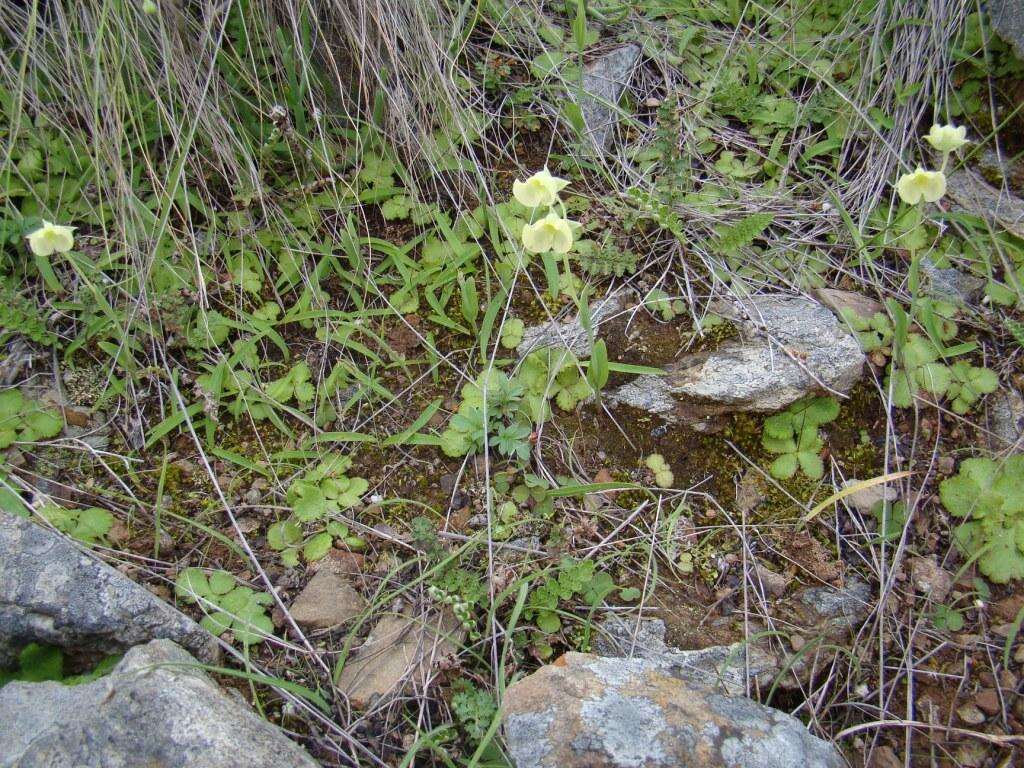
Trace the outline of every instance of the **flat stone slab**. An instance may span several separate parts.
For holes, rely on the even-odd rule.
[[[361,709],[370,705],[378,698],[387,698],[412,688],[424,688],[435,664],[445,657],[456,652],[464,632],[461,625],[449,611],[439,615],[433,614],[422,617],[399,615],[384,616],[373,628],[363,644],[346,662],[337,684],[338,689],[354,707]]]
[[[609,394],[608,401],[648,411],[670,421],[699,425],[701,418],[732,412],[774,412],[811,393],[848,392],[862,375],[865,358],[856,339],[827,307],[804,297],[767,293],[732,303],[720,302],[713,309],[739,326],[743,340],[726,342],[714,351],[690,354],[666,367],[665,376],[641,376]]]
[[[67,686],[57,682],[13,682],[0,689],[0,764],[8,768],[37,768],[41,766],[158,766],[165,768],[311,768],[318,766],[301,747],[289,740],[280,729],[257,716],[242,699],[226,695],[197,665],[197,660],[169,640],[156,640],[130,650],[109,675],[84,685]]]
[[[330,562],[325,562],[298,596],[290,608],[291,617],[301,625],[314,629],[325,629],[338,626],[360,615],[366,606],[365,600],[352,586],[344,576],[337,572]]]
[[[206,663],[216,661],[219,655],[217,640],[193,621],[114,569],[80,550],[67,539],[26,519],[0,511],[0,664],[10,664],[20,649],[32,642],[69,649],[108,652],[122,651],[153,639],[164,638],[176,641]]]
[[[804,768],[841,768],[847,764],[833,745],[811,735],[798,719],[743,697],[726,695],[666,674],[655,662],[642,658],[624,659],[603,658],[587,654],[569,653],[509,687],[502,702],[506,740],[516,768],[721,768],[777,768],[793,766]]]

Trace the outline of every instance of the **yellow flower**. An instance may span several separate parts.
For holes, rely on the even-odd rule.
[[[31,233],[26,238],[29,242],[30,250],[37,256],[46,257],[56,253],[63,253],[71,250],[74,245],[73,231],[77,228],[68,226],[59,225],[43,220],[42,226]]]
[[[543,253],[551,251],[561,254],[567,253],[573,245],[573,233],[569,222],[553,213],[549,214],[533,224],[525,224],[521,234],[523,245],[529,253]]]
[[[966,138],[966,128],[962,126],[958,127],[951,125],[942,125],[934,124],[924,139],[937,150],[944,152],[952,152],[959,149],[968,142]]]
[[[946,193],[946,178],[942,171],[931,172],[918,167],[913,173],[903,174],[899,179],[896,186],[897,191],[901,199],[908,204],[915,205],[923,199],[928,202],[934,202],[938,200]]]
[[[554,204],[560,191],[570,183],[566,180],[553,176],[546,167],[542,170],[536,173],[525,181],[516,180],[513,184],[513,196],[520,203],[529,208],[534,208],[540,206],[548,206]]]

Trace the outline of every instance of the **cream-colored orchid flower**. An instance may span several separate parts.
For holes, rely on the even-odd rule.
[[[547,216],[532,224],[524,225],[521,236],[524,247],[529,253],[544,253],[550,251],[561,254],[567,253],[571,249],[573,242],[573,234],[570,222],[550,212]]]
[[[63,253],[71,250],[75,244],[73,234],[75,227],[59,225],[43,220],[42,226],[26,236],[31,252],[37,256],[46,257],[56,253]]]
[[[540,206],[550,206],[556,202],[558,193],[569,184],[569,181],[552,175],[545,166],[542,170],[536,173],[525,181],[516,180],[513,184],[513,196],[520,203],[526,207],[533,208]]]
[[[946,177],[942,171],[926,171],[919,166],[913,173],[905,174],[900,177],[896,185],[897,192],[903,201],[912,205],[918,204],[922,199],[928,202],[937,202],[946,192]]]
[[[924,138],[932,147],[939,151],[949,153],[957,150],[969,142],[966,138],[966,127],[960,126],[934,124]]]

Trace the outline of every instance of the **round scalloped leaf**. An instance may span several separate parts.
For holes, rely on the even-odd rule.
[[[975,481],[978,485],[980,489],[987,489],[991,487],[995,479],[998,468],[995,462],[989,459],[981,458],[971,458],[963,461],[960,466],[959,473],[968,477]]]
[[[231,591],[217,600],[218,604],[226,611],[236,616],[241,615],[246,612],[249,606],[253,602],[252,598],[255,592],[250,588],[245,586],[238,586]]]
[[[222,570],[212,572],[208,577],[209,588],[212,595],[217,596],[227,595],[236,585],[235,577],[226,571]]]
[[[964,517],[970,514],[981,490],[977,482],[962,471],[959,475],[948,478],[940,483],[940,498],[944,507],[952,514],[959,517]]]
[[[178,596],[189,602],[198,602],[200,598],[210,597],[210,590],[208,580],[205,574],[199,567],[189,567],[182,571],[178,576],[175,583],[175,591]]]
[[[295,516],[300,522],[309,522],[319,519],[329,510],[329,503],[324,493],[318,485],[303,481],[298,481],[291,487],[301,486],[298,496],[293,502],[293,508]]]
[[[1024,578],[1024,559],[1013,538],[1008,530],[1005,535],[994,537],[990,540],[988,547],[978,560],[979,570],[993,582],[1001,584],[1006,583],[1012,579]]]
[[[19,416],[22,412],[24,408],[24,398],[20,390],[16,389],[8,389],[0,392],[0,421],[14,418]]]
[[[949,388],[952,381],[951,373],[948,367],[939,363],[926,363],[915,370],[914,377],[918,385],[926,391],[937,397],[943,396]]]
[[[330,533],[324,532],[311,537],[306,543],[303,548],[302,553],[307,562],[312,562],[320,559],[327,555],[333,544],[333,538]]]
[[[300,541],[302,537],[302,531],[299,525],[291,520],[284,520],[271,525],[267,532],[267,544],[276,551],[280,551],[284,550]]]
[[[792,453],[786,453],[774,460],[770,466],[769,471],[772,476],[778,479],[790,479],[795,473],[798,466],[798,460],[796,454]]]
[[[1008,513],[1015,514],[1024,513],[1024,456],[1017,455],[1007,459],[1000,468],[992,485],[992,490],[1003,497],[1003,510]]]
[[[77,523],[71,533],[77,539],[87,542],[94,542],[106,536],[113,526],[114,518],[110,512],[104,509],[96,507],[92,507],[78,511]]]
[[[282,563],[285,567],[292,568],[299,566],[299,551],[297,547],[289,547],[281,552],[281,559]]]
[[[273,632],[273,624],[270,618],[260,613],[260,615],[247,616],[245,620],[237,619],[231,624],[236,640],[246,645],[253,645],[262,642],[267,636],[271,636]]]
[[[51,438],[59,434],[63,427],[63,420],[57,415],[51,412],[40,409],[29,411],[23,418],[20,439],[31,442],[37,440]]]
[[[807,451],[800,451],[797,456],[800,467],[807,476],[813,479],[818,479],[822,477],[824,473],[823,461],[817,452]]]
[[[230,628],[233,620],[231,615],[223,611],[217,611],[206,616],[200,621],[200,625],[212,634],[218,636],[222,634]]]

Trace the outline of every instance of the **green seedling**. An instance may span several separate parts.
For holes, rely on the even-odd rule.
[[[35,402],[26,399],[19,389],[8,389],[0,393],[0,449],[7,448],[16,441],[25,442],[33,442],[54,437],[60,433],[63,427],[63,421],[57,413],[44,408]]]
[[[790,479],[800,468],[809,478],[816,479],[823,477],[824,467],[820,454],[824,447],[819,427],[834,420],[839,414],[839,403],[831,397],[809,397],[792,404],[784,411],[767,418],[764,423],[762,446],[772,453],[779,454],[768,470],[777,479]]]
[[[952,515],[965,520],[956,531],[955,539],[960,549],[969,557],[976,557],[980,571],[995,583],[1006,583],[1012,579],[1024,578],[1024,456],[1012,456],[1001,463],[986,458],[973,458],[962,461],[958,474],[940,483],[940,497],[943,505]]]

